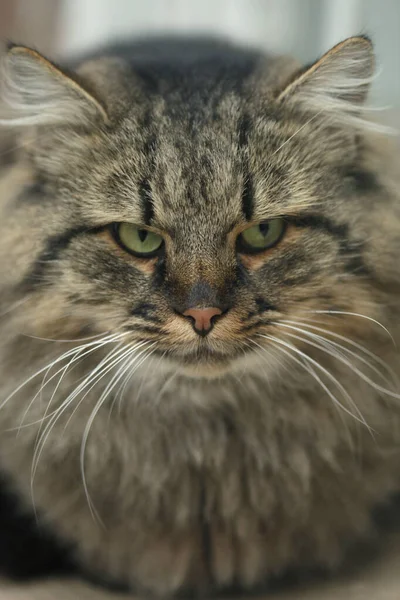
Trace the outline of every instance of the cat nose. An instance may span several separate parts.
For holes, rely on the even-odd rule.
[[[183,312],[183,316],[189,317],[192,321],[193,327],[197,334],[204,336],[208,334],[211,330],[214,324],[213,319],[215,322],[215,317],[222,315],[222,310],[216,307],[207,307],[205,308],[192,308],[188,309]]]

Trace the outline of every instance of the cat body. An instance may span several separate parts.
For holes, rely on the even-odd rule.
[[[3,122],[17,132],[22,148],[0,179],[0,279],[2,288],[0,466],[27,511],[34,507],[38,519],[89,573],[161,596],[186,591],[208,592],[236,586],[251,589],[290,569],[334,568],[356,542],[374,536],[373,512],[399,490],[399,355],[394,342],[400,343],[399,308],[400,275],[396,261],[400,245],[400,211],[392,146],[362,119],[363,104],[373,69],[372,44],[365,38],[353,38],[342,43],[309,68],[219,43],[178,41],[166,46],[148,42],[106,50],[65,72],[30,49],[11,47],[5,60],[4,98],[9,110]],[[120,223],[132,224],[142,232],[130,249]],[[151,234],[160,246],[148,253],[136,250]],[[214,316],[197,327],[196,312],[214,307]],[[280,227],[272,243],[261,248],[253,244]]]

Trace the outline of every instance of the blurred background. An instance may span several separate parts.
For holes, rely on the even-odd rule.
[[[55,58],[89,49],[108,40],[129,36],[165,32],[218,34],[245,44],[260,47],[274,53],[291,53],[304,62],[311,61],[341,39],[362,32],[373,36],[381,70],[372,95],[375,104],[400,108],[400,0],[0,0],[0,37],[33,46]]]

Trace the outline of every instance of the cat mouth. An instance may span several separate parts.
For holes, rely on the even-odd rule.
[[[204,345],[193,350],[171,349],[166,352],[159,352],[160,357],[162,357],[176,368],[176,367],[184,374],[197,377],[217,377],[229,371],[236,359],[243,355],[243,351],[239,349],[232,349],[228,352],[215,349],[209,346]]]
[[[200,348],[193,351],[184,351],[176,349],[170,349],[166,351],[162,350],[157,350],[153,353],[162,357],[184,364],[191,364],[189,365],[197,364],[220,363],[225,363],[229,362],[239,355],[239,353],[231,353],[223,352],[209,348]]]

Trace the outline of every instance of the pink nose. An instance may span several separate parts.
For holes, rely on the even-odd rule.
[[[191,308],[183,312],[183,315],[192,318],[194,321],[193,325],[197,333],[201,335],[206,335],[211,329],[213,325],[212,320],[213,318],[222,314],[222,312],[219,308],[215,307],[209,307],[205,308]]]

